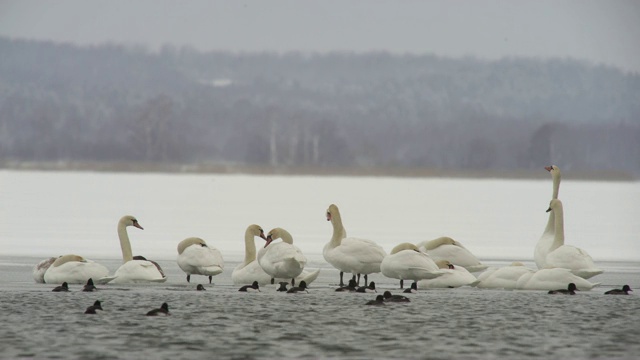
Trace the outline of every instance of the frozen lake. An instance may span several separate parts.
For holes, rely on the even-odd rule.
[[[546,224],[552,180],[506,180],[248,176],[242,175],[188,175],[32,172],[0,171],[0,312],[4,314],[0,337],[1,357],[14,358],[178,359],[221,358],[404,358],[463,359],[634,358],[640,351],[636,336],[640,331],[640,299],[637,294],[630,296],[605,296],[603,291],[626,284],[640,289],[640,248],[639,243],[640,187],[638,183],[563,181],[559,196],[564,201],[567,243],[587,249],[605,273],[591,279],[601,285],[575,296],[552,296],[543,291],[486,290],[469,287],[421,291],[411,295],[411,303],[373,307],[363,305],[376,294],[335,293],[338,272],[325,262],[320,252],[333,231],[324,214],[330,202],[339,205],[348,234],[377,241],[388,251],[399,242],[416,242],[447,235],[457,239],[489,265],[501,266],[520,259],[533,268],[533,249]],[[143,285],[99,285],[98,293],[83,293],[80,285],[71,285],[71,293],[50,292],[55,284],[34,284],[31,275],[32,266],[43,258],[73,252],[103,263],[113,272],[122,262],[115,224],[123,214],[135,215],[146,230],[128,228],[134,252],[159,261],[169,277],[167,283]],[[321,268],[320,276],[312,285],[309,294],[287,295],[268,285],[256,294],[239,293],[231,280],[231,271],[243,257],[245,228],[255,222],[267,231],[275,226],[288,229],[309,260],[308,268]],[[193,276],[189,285],[176,263],[176,243],[189,236],[199,236],[221,251],[226,261],[225,271],[208,286],[203,276]],[[173,316],[165,318],[147,318],[145,312],[167,301]],[[389,290],[398,294],[397,281],[374,273],[379,291]],[[98,298],[106,309],[93,317],[82,312]],[[194,291],[196,283],[206,284],[206,292]]]
[[[115,227],[121,215],[130,214],[136,216],[145,230],[129,229],[134,253],[161,260],[175,260],[177,242],[192,236],[200,237],[221,251],[226,260],[241,260],[244,249],[243,238],[246,227],[254,222],[267,230],[276,227],[286,228],[293,236],[295,244],[311,259],[322,260],[321,250],[331,237],[332,228],[324,215],[328,205],[334,203],[339,205],[348,235],[372,239],[388,251],[400,242],[417,242],[448,235],[461,242],[477,256],[486,259],[528,260],[533,258],[533,249],[545,226],[552,185],[550,177],[546,180],[457,179],[366,177],[295,177],[200,174],[133,174],[121,173],[0,171],[0,254],[47,257],[73,252],[89,258],[122,258]],[[559,198],[564,202],[566,243],[583,248],[596,260],[640,260],[640,182],[596,182],[563,180]]]

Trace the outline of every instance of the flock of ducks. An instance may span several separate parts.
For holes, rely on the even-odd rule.
[[[356,291],[362,276],[366,285],[369,275],[379,273],[399,281],[400,288],[404,289],[404,280],[413,282],[407,292],[419,289],[457,287],[467,285],[483,288],[507,289],[545,290],[555,293],[573,293],[577,290],[589,290],[598,284],[586,280],[604,272],[596,267],[590,255],[584,250],[564,243],[564,216],[562,203],[558,198],[561,175],[559,167],[552,165],[544,168],[551,174],[553,182],[552,197],[547,210],[549,214],[547,225],[534,250],[534,259],[538,269],[531,269],[518,262],[502,268],[489,268],[459,242],[447,236],[415,244],[403,242],[394,247],[389,254],[380,246],[371,240],[347,236],[338,205],[331,204],[326,211],[326,220],[331,222],[333,230],[330,241],[323,248],[324,259],[340,272],[339,287],[336,291]],[[307,260],[301,250],[293,244],[293,236],[283,228],[274,228],[266,234],[260,225],[252,224],[245,229],[245,258],[233,271],[231,277],[234,284],[243,285],[238,291],[259,291],[259,285],[280,283],[279,291],[302,292],[318,277],[319,269],[308,272],[305,268]],[[102,265],[74,254],[46,259],[35,266],[33,275],[36,282],[51,283],[83,283],[95,279],[98,284],[112,283],[165,282],[167,278],[158,263],[132,253],[127,227],[143,228],[134,216],[127,215],[118,220],[117,231],[124,263],[111,276],[108,269]],[[177,247],[177,265],[185,272],[188,283],[193,275],[207,276],[211,284],[212,277],[224,272],[224,261],[221,253],[200,238],[190,237],[180,242]],[[255,241],[257,236],[266,242],[257,252]],[[348,286],[344,284],[344,273],[353,274]],[[629,288],[626,284],[620,293],[628,294]],[[380,294],[383,301],[397,301]],[[474,272],[483,272],[476,277]],[[293,288],[286,290],[288,283]],[[376,288],[372,281],[369,286]]]

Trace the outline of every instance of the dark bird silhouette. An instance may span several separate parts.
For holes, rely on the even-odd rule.
[[[364,286],[357,288],[356,292],[377,292],[375,288],[375,283],[372,281],[371,281],[368,286]]]
[[[94,285],[92,278],[89,278],[87,282],[84,286],[82,291],[87,292],[97,291],[97,289]]]
[[[377,295],[376,299],[368,301],[365,305],[369,305],[380,306],[380,305],[384,306],[385,304],[383,295]]]
[[[303,280],[304,281],[300,281],[299,286],[290,288],[287,292],[287,293],[291,293],[306,292],[308,293],[307,286],[306,282]]]
[[[404,296],[400,295],[392,295],[390,291],[386,291],[383,293],[384,301],[389,302],[410,302],[410,299]]]
[[[160,308],[151,310],[152,311],[147,312],[146,316],[153,316],[166,315],[170,315],[168,305],[166,302],[162,304]]]
[[[354,279],[350,279],[349,282],[348,286],[345,286],[337,288],[335,291],[340,292],[354,292],[357,290],[356,286],[356,280]]]
[[[280,292],[284,291],[285,292],[289,290],[287,288],[288,282],[279,282],[280,287],[276,290]]]
[[[567,289],[550,290],[548,293],[549,294],[556,294],[571,295],[575,295],[575,292],[577,289],[576,285],[574,283],[570,283]]]
[[[96,310],[103,310],[101,303],[99,300],[96,300],[92,306],[87,307],[87,308],[84,313],[85,314],[96,314]]]
[[[238,291],[242,292],[246,292],[259,291],[259,285],[257,281],[255,281],[250,285],[246,285],[241,287]]]
[[[56,292],[67,292],[69,291],[68,284],[67,282],[63,282],[61,286],[58,286],[56,287],[51,291]]]
[[[629,285],[624,285],[622,289],[613,289],[605,292],[604,294],[613,295],[629,295],[629,292],[634,290],[631,290]]]
[[[416,293],[417,291],[417,282],[413,282],[410,288],[404,290],[403,293]]]
[[[197,291],[204,291],[206,290],[202,284],[198,284],[196,288]]]

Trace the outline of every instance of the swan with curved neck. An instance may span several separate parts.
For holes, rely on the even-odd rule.
[[[343,277],[344,272],[355,274],[358,276],[357,283],[359,283],[360,274],[364,275],[365,284],[368,282],[367,275],[380,272],[380,265],[387,253],[381,247],[371,240],[351,237],[346,237],[346,231],[343,225],[340,213],[338,208],[335,204],[331,204],[326,212],[327,221],[331,221],[333,228],[333,234],[331,240],[325,246],[323,250],[323,256],[327,262],[340,271],[340,286],[344,286]]]
[[[555,248],[553,248],[555,233],[555,221],[554,214],[550,212],[548,219],[547,224],[543,233],[538,241],[534,250],[534,260],[538,269],[546,268],[546,256]],[[552,175],[552,199],[558,199],[559,189],[561,178],[561,172],[559,167],[555,165],[551,165],[544,168]]]
[[[398,245],[393,248],[389,255],[385,256],[381,263],[380,268],[383,275],[387,277],[400,280],[400,287],[402,290],[404,283],[404,279],[409,280],[418,281],[424,279],[430,279],[443,275],[439,268],[429,255],[420,251],[416,245],[404,242]]]
[[[196,237],[190,237],[180,242],[177,248],[178,254],[177,261],[178,265],[187,275],[187,282],[190,282],[191,275],[201,275],[208,276],[209,282],[211,284],[213,276],[217,275],[223,272],[224,268],[224,261],[219,250],[214,247],[210,247],[203,239]]]
[[[562,202],[558,199],[552,199],[547,212],[551,212],[554,216],[554,237],[550,252],[546,255],[546,268],[565,268],[570,269],[572,273],[582,278],[587,279],[604,272],[596,267],[590,255],[582,249],[569,245],[564,244],[565,240],[563,210]]]
[[[108,275],[108,269],[102,265],[74,254],[68,254],[56,258],[49,266],[44,274],[43,279],[44,283],[60,283],[65,282],[73,284],[85,284],[91,278],[99,279]]]
[[[127,227],[132,226],[143,230],[143,228],[134,216],[126,215],[121,218],[118,223],[117,230],[123,257],[123,264],[116,271],[113,278],[109,283],[132,283],[155,282],[165,282],[167,278],[158,264],[152,261],[134,259],[128,234]]]
[[[421,242],[415,245],[421,250],[428,254],[434,261],[443,260],[447,260],[458,266],[462,266],[470,272],[476,272],[485,270],[488,266],[481,263],[478,258],[459,242],[447,236]]]
[[[252,224],[247,227],[245,231],[244,241],[245,245],[245,254],[243,262],[236,266],[232,273],[232,280],[236,285],[250,284],[256,281],[260,284],[267,284],[270,280],[269,275],[265,273],[257,262],[256,253],[255,237],[259,237],[266,241],[266,238],[262,227],[256,224]]]
[[[275,278],[282,278],[291,279],[291,285],[295,287],[295,277],[301,274],[307,261],[306,258],[299,249],[293,245],[293,238],[289,232],[281,228],[275,228],[270,230],[267,236],[267,241],[264,247],[264,251],[261,251],[258,255],[258,262],[263,270],[272,278],[270,280],[273,285],[275,282]],[[282,239],[282,242],[274,243],[272,242],[278,239]]]
[[[420,280],[417,285],[418,289],[437,288],[454,288],[469,285],[474,285],[478,282],[477,278],[462,266],[457,266],[445,259],[442,259],[435,262],[443,274],[437,278]]]
[[[517,282],[519,278],[525,274],[529,274],[535,272],[535,270],[527,268],[520,262],[513,262],[511,265],[499,268],[484,276],[478,276],[479,283],[475,286],[479,288],[498,289],[508,289],[512,290],[517,288]],[[485,273],[480,274],[484,275]]]

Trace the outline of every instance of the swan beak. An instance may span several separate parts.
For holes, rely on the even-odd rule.
[[[264,247],[265,249],[273,240],[271,236],[272,235],[268,235],[266,239],[266,243]]]
[[[327,221],[331,221],[331,213],[327,212],[326,216],[327,220]]]
[[[544,169],[550,172],[553,170],[553,166],[547,166],[543,167],[546,168]]]
[[[140,226],[138,222],[134,222],[133,226],[142,230],[144,230],[144,229],[141,225]]]
[[[546,212],[550,212],[552,210],[550,206],[546,211]]]

